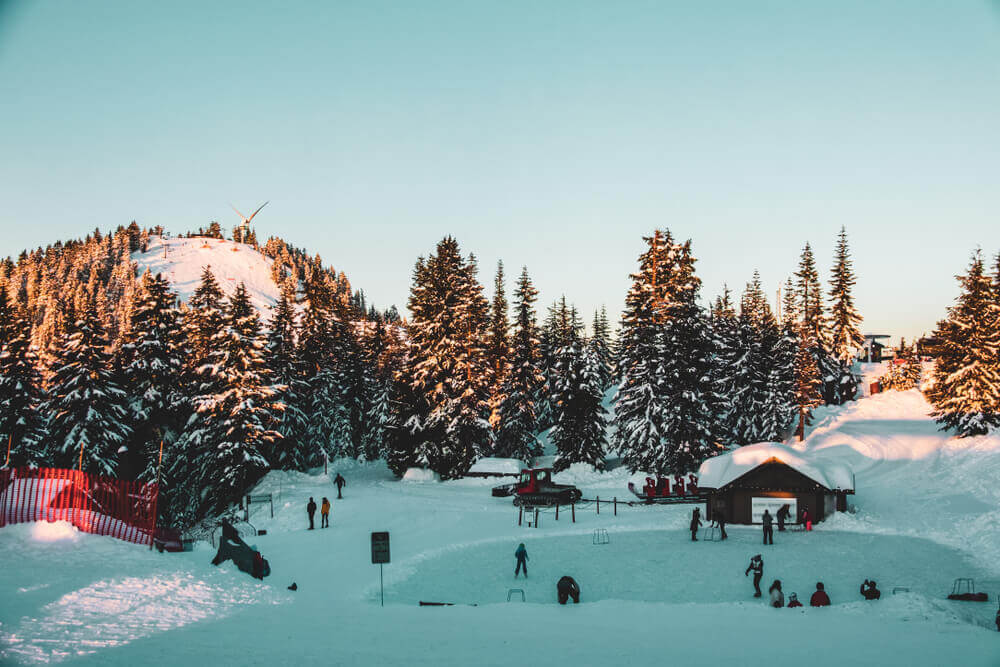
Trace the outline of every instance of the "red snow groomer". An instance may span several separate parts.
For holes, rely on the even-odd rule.
[[[646,477],[646,482],[641,491],[636,488],[634,483],[628,482],[628,489],[640,499],[650,503],[683,502],[693,502],[701,498],[697,484],[697,476],[689,473],[686,481],[682,475],[675,475],[672,488],[669,476],[659,476],[655,479],[651,477]]]
[[[539,468],[535,469],[523,469],[516,483],[503,485],[493,488],[492,496],[505,496],[514,495],[514,506],[548,506],[574,503],[582,497],[582,492],[573,485],[557,484],[552,481],[553,468]]]

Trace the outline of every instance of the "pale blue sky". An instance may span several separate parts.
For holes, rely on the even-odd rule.
[[[837,230],[847,225],[859,278],[857,297],[868,330],[908,336],[930,330],[957,292],[954,279],[977,244],[992,255],[1000,245],[1000,9],[991,2],[609,2],[395,2],[241,3],[231,2],[0,2],[0,255],[136,220],[180,232],[220,220],[227,229],[237,221],[227,203],[246,210],[271,200],[255,222],[262,237],[274,232],[341,269],[379,305],[405,305],[414,259],[447,233],[479,256],[487,285],[499,256],[513,275],[526,263],[547,303],[563,293],[587,314],[602,303],[618,314],[643,236],[659,225],[692,240],[707,299],[727,283],[739,289],[757,266],[770,293],[794,270],[801,245],[812,241],[825,279]]]

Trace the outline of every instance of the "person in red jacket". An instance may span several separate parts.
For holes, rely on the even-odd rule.
[[[816,586],[816,590],[811,597],[810,604],[813,607],[830,606],[831,602],[824,589],[824,585],[822,582],[818,582]]]
[[[803,607],[802,603],[797,599],[797,594],[793,592],[790,596],[788,605],[787,606],[788,608]]]

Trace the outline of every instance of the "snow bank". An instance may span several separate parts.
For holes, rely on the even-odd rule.
[[[422,468],[412,467],[407,469],[403,477],[403,481],[416,482],[440,482],[440,476],[435,472],[431,470]]]
[[[478,460],[475,464],[472,465],[468,473],[470,475],[519,475],[520,471],[530,467],[520,460],[509,458],[503,458],[487,457]]]
[[[78,530],[68,521],[56,521],[54,522],[38,522],[31,524],[31,538],[37,541],[50,542],[65,540],[76,540],[80,534]]]
[[[698,474],[700,487],[717,489],[725,486],[762,464],[772,460],[785,464],[831,490],[854,490],[854,479],[850,467],[834,460],[820,460],[781,444],[764,442],[741,447],[734,451],[705,461],[701,466]]]

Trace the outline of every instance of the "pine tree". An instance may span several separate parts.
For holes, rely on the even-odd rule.
[[[122,456],[119,474],[127,478],[139,477],[152,482],[156,475],[159,442],[174,443],[182,424],[179,420],[188,416],[178,410],[184,399],[181,383],[184,362],[180,336],[179,313],[175,306],[177,297],[170,289],[168,281],[159,274],[153,276],[148,270],[142,277],[139,287],[134,293],[135,304],[131,308],[131,320],[126,328],[127,333],[120,352],[124,387],[128,396],[128,417],[132,430],[127,452]]]
[[[334,310],[334,296],[332,287],[322,273],[314,271],[303,287],[304,310],[301,318],[298,339],[298,349],[304,383],[304,392],[301,409],[308,418],[306,432],[302,436],[300,457],[310,465],[317,465],[323,461],[324,456],[334,456],[337,448],[336,439],[346,418],[344,408],[340,401],[341,383],[337,366],[339,351],[336,344],[337,337]]]
[[[437,244],[436,252],[426,260],[418,260],[408,303],[412,318],[408,327],[412,365],[411,387],[420,397],[426,412],[418,415],[420,422],[411,424],[411,433],[420,433],[421,439],[416,448],[415,460],[447,478],[463,476],[476,458],[492,451],[493,439],[492,429],[486,419],[488,390],[492,375],[486,352],[489,305],[482,293],[474,257],[464,262],[455,239],[447,237]]]
[[[750,364],[751,331],[748,323],[740,320],[734,310],[728,286],[724,286],[723,294],[717,297],[712,309],[711,328],[715,350],[713,375],[718,379],[720,393],[726,406],[720,420],[724,428],[724,441],[737,444],[748,444],[743,435],[745,428],[743,422],[745,417],[751,384],[752,372]]]
[[[275,391],[268,383],[267,367],[263,355],[264,344],[259,316],[250,301],[244,284],[240,283],[226,306],[224,325],[212,339],[213,349],[209,361],[198,370],[203,380],[200,386],[209,390],[194,397],[195,411],[182,438],[180,449],[189,456],[190,472],[189,487],[198,498],[194,515],[199,516],[207,511],[218,511],[236,500],[267,471],[267,462],[262,453],[281,435],[267,427],[275,421],[274,412],[282,407],[274,403]]]
[[[303,369],[296,341],[296,323],[294,286],[288,281],[282,285],[279,298],[272,310],[267,337],[266,357],[268,362],[271,380],[277,392],[275,398],[283,404],[278,423],[273,426],[283,437],[274,441],[272,446],[264,452],[270,466],[275,469],[304,470],[308,468],[308,458],[302,450],[301,443],[305,437],[309,423],[302,405],[308,393],[308,384],[303,377]]]
[[[810,246],[807,242],[801,255],[798,271],[796,273],[796,294],[798,298],[798,305],[797,310],[803,326],[808,330],[808,338],[821,348],[826,349],[827,335],[822,304],[822,294],[814,257]]]
[[[801,327],[798,333],[798,344],[795,359],[795,403],[797,408],[798,418],[796,434],[800,441],[804,439],[805,428],[811,421],[812,409],[823,402],[821,393],[822,383],[813,351],[816,343],[810,338],[811,331],[805,327]]]
[[[526,268],[524,266],[514,294],[516,317],[512,340],[511,367],[503,388],[504,399],[499,409],[500,417],[495,450],[496,456],[513,458],[527,462],[542,453],[542,448],[536,437],[538,429],[535,399],[545,380],[541,367],[537,322],[534,306],[538,292],[532,284]]]
[[[112,476],[117,474],[120,451],[125,448],[130,432],[127,415],[125,392],[116,380],[107,339],[99,321],[96,305],[93,300],[60,340],[59,353],[52,371],[53,375],[44,412],[47,416],[50,447],[47,458],[55,467],[76,468],[82,464],[82,471]]]
[[[856,282],[850,258],[845,227],[842,227],[838,236],[834,262],[831,272],[831,282],[829,295],[831,300],[830,321],[832,355],[843,363],[848,364],[852,363],[858,350],[864,345],[864,339],[859,328],[862,318],[854,306],[852,290]]]
[[[491,305],[487,354],[488,361],[493,373],[493,380],[490,393],[490,422],[494,430],[498,429],[500,417],[499,410],[504,399],[503,388],[509,370],[510,358],[508,304],[505,293],[504,270],[503,263],[499,260],[494,281],[494,297]]]
[[[967,275],[957,277],[962,291],[955,305],[948,309],[948,319],[939,322],[935,337],[939,342],[939,352],[934,371],[934,382],[927,394],[935,409],[933,414],[943,429],[953,429],[960,437],[985,434],[991,428],[1000,426],[1000,376],[997,359],[1000,354],[1000,309],[994,288],[985,272],[981,253],[977,250],[973,255]]]
[[[554,466],[555,471],[565,470],[573,463],[585,463],[600,471],[605,468],[606,433],[607,425],[602,400],[600,360],[592,347],[581,348],[578,342],[561,349],[557,366],[559,373],[554,395],[556,424],[549,435],[557,451]]]
[[[11,451],[9,465],[14,466],[45,463],[42,450],[45,440],[45,421],[40,410],[43,398],[41,389],[42,381],[37,369],[37,360],[30,344],[30,325],[21,310],[10,305],[5,284],[0,283],[0,337],[3,341],[0,351],[0,444]],[[3,457],[6,464],[6,450]]]
[[[595,310],[592,328],[593,333],[588,343],[598,360],[598,370],[600,378],[600,385],[603,392],[612,385],[612,342],[610,328],[605,307],[603,305],[599,311]]]

